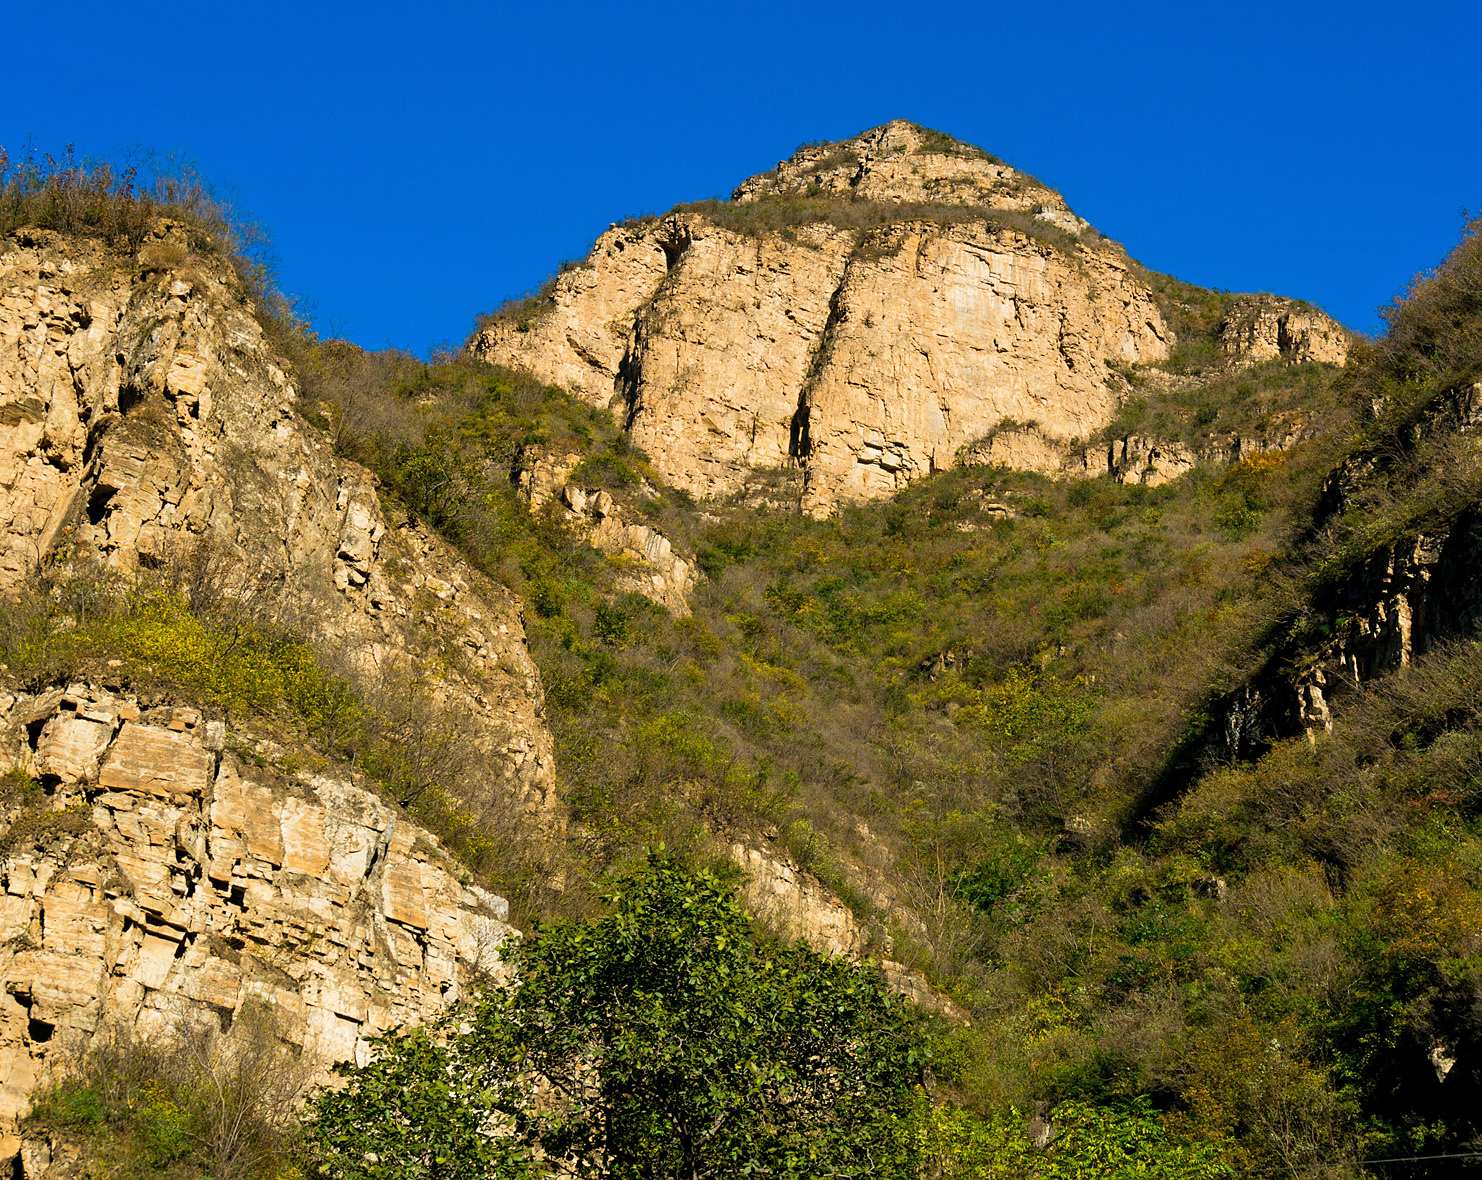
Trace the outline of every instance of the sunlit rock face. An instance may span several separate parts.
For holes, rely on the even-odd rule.
[[[737,189],[730,206],[685,208],[653,222],[613,228],[600,237],[586,261],[558,277],[550,303],[520,316],[497,317],[472,339],[471,351],[491,361],[525,368],[619,414],[667,480],[697,495],[723,495],[741,488],[748,469],[798,465],[805,471],[804,508],[816,513],[891,492],[918,476],[955,465],[959,451],[1006,421],[1031,424],[1056,443],[1086,437],[1108,422],[1118,403],[1106,367],[1165,359],[1172,339],[1150,291],[1120,248],[1099,238],[1054,192],[979,151],[899,121],[842,143],[808,148]]]
[[[254,1004],[269,1013],[277,1036],[297,1049],[316,1077],[341,1060],[366,1060],[368,1036],[433,1017],[478,981],[504,978],[499,946],[512,931],[505,901],[461,882],[456,863],[432,837],[349,777],[285,773],[241,752],[250,738],[186,706],[154,705],[95,686],[76,685],[39,694],[0,693],[0,773],[14,771],[40,785],[23,794],[12,791],[0,811],[0,1123],[0,1151],[13,1155],[17,1117],[58,1051],[74,1050],[113,1027],[156,1038],[204,1020],[226,1030]]]

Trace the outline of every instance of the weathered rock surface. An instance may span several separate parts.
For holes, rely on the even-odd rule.
[[[614,579],[617,589],[638,593],[661,605],[680,618],[690,614],[687,596],[700,579],[696,566],[676,552],[672,543],[661,531],[649,525],[629,521],[628,514],[605,489],[583,487],[570,479],[583,457],[578,454],[550,456],[534,455],[519,472],[519,485],[532,512],[550,503],[561,512],[566,524],[588,540],[598,550],[624,563],[631,571]]]
[[[15,1154],[15,1121],[58,1048],[75,1047],[112,1025],[157,1035],[204,1015],[225,1025],[254,1001],[271,1005],[279,1034],[321,1075],[338,1060],[365,1060],[369,1035],[432,1018],[477,980],[504,978],[498,948],[512,930],[504,900],[460,882],[456,864],[431,837],[374,795],[340,776],[286,775],[226,750],[246,738],[186,707],[142,707],[139,700],[82,685],[35,696],[0,692],[0,772],[14,768],[45,786],[36,799],[11,798],[0,810],[0,1157]]]
[[[735,193],[738,207],[771,198],[833,200],[840,214],[777,230],[742,231],[698,208],[603,234],[585,263],[557,278],[551,308],[528,319],[496,318],[469,343],[476,356],[533,371],[598,405],[614,405],[667,480],[699,495],[727,495],[743,486],[745,469],[800,465],[805,473],[804,507],[812,512],[890,492],[916,476],[953,465],[958,450],[1009,418],[1033,423],[1056,441],[1085,437],[1105,424],[1116,404],[1104,362],[1145,363],[1166,358],[1171,338],[1149,290],[1118,248],[1096,240],[1053,193],[986,156],[897,121],[836,146],[803,149],[771,175],[748,180]]]
[[[452,550],[424,531],[387,520],[368,471],[336,459],[328,440],[296,415],[296,392],[224,261],[186,252],[180,228],[162,222],[144,256],[183,259],[138,271],[92,242],[25,230],[5,242],[0,257],[0,592],[20,587],[45,564],[93,558],[119,571],[195,564],[218,578],[228,596],[269,596],[324,648],[352,667],[381,674],[436,649],[446,670],[437,680],[440,701],[461,716],[487,770],[475,806],[512,801],[547,829],[559,829],[551,737],[543,724],[540,679],[526,648],[518,601],[471,570]]]
[[[1279,647],[1261,669],[1222,703],[1223,731],[1215,737],[1223,756],[1243,757],[1260,752],[1274,740],[1306,733],[1311,737],[1333,728],[1332,701],[1346,694],[1362,692],[1366,683],[1387,672],[1404,671],[1419,657],[1440,645],[1475,638],[1482,623],[1482,515],[1474,504],[1448,520],[1379,547],[1343,579],[1325,589],[1314,604],[1334,621],[1332,636],[1316,646],[1295,641]],[[1474,482],[1482,472],[1482,382],[1454,389],[1420,422],[1409,427],[1419,439],[1458,435],[1447,459],[1447,478]],[[1394,456],[1384,449],[1351,456],[1330,475],[1318,505],[1317,524],[1345,510]]]
[[[1081,479],[1109,476],[1119,483],[1158,486],[1178,478],[1202,462],[1227,465],[1268,450],[1281,450],[1306,436],[1298,431],[1271,440],[1231,434],[1218,438],[1197,452],[1184,443],[1134,433],[1093,446],[1059,442],[1034,426],[1017,426],[995,431],[958,451],[958,463],[965,466],[984,465],[1031,471],[1058,478]]]
[[[1346,362],[1350,340],[1348,331],[1324,313],[1298,301],[1269,295],[1254,295],[1240,298],[1228,310],[1219,328],[1219,345],[1221,352],[1243,363],[1251,363],[1282,358],[1294,363],[1323,362],[1341,366]]]

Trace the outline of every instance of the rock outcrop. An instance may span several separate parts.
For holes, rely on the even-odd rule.
[[[888,987],[924,1008],[960,1023],[972,1023],[967,1011],[932,985],[923,972],[887,958],[893,948],[893,938],[882,928],[868,926],[823,883],[784,851],[757,840],[736,839],[728,849],[732,861],[746,873],[738,894],[745,909],[785,937],[802,941],[820,953],[855,959],[870,957],[878,962]],[[895,901],[894,890],[879,879],[886,892],[870,900],[915,934],[925,932],[919,915]],[[860,865],[852,865],[853,875],[863,876]]]
[[[0,807],[0,1158],[15,1154],[15,1121],[58,1048],[74,1050],[113,1025],[155,1035],[205,1017],[225,1028],[254,1002],[271,1005],[278,1033],[320,1077],[337,1061],[366,1059],[366,1038],[395,1026],[426,1021],[464,993],[472,981],[504,977],[498,948],[511,931],[505,901],[461,882],[458,867],[433,838],[344,774],[288,774],[249,754],[254,739],[188,707],[156,705],[93,686],[78,685],[37,695],[0,692],[0,774],[10,790]]]
[[[729,205],[685,207],[651,223],[613,228],[599,238],[587,261],[557,278],[549,307],[493,319],[469,344],[476,356],[529,370],[599,405],[613,405],[667,481],[698,495],[725,495],[742,488],[746,469],[800,465],[805,473],[804,508],[815,513],[893,491],[912,478],[953,465],[957,452],[1007,418],[1033,423],[1055,441],[1086,437],[1107,422],[1118,400],[1106,381],[1107,363],[1146,363],[1166,358],[1171,337],[1150,291],[1120,249],[1099,239],[1054,193],[982,153],[900,121],[836,145],[804,149],[772,173],[743,183]]]
[[[1326,314],[1299,301],[1268,295],[1251,295],[1236,300],[1226,312],[1218,332],[1219,349],[1225,355],[1246,364],[1281,358],[1293,363],[1322,362],[1340,366],[1346,362],[1350,340],[1348,331]]]
[[[350,670],[379,674],[435,652],[443,670],[437,679],[439,701],[465,719],[468,741],[484,760],[483,787],[466,803],[476,807],[512,801],[548,831],[562,826],[538,672],[525,647],[519,604],[424,530],[387,519],[368,471],[335,458],[330,441],[297,416],[295,388],[224,260],[187,250],[185,228],[160,222],[138,269],[92,242],[33,230],[13,235],[0,252],[0,593],[20,587],[43,569],[97,563],[123,573],[191,567],[217,578],[224,596],[266,598]]]
[[[608,490],[584,486],[571,478],[583,458],[578,454],[559,455],[533,455],[518,472],[518,484],[532,512],[551,504],[562,514],[564,522],[598,550],[622,563],[627,569],[614,580],[617,590],[642,594],[680,618],[691,614],[687,597],[700,578],[696,565],[678,554],[668,537],[651,525],[630,521],[630,511],[621,507]]]
[[[1343,695],[1362,692],[1366,683],[1387,672],[1401,672],[1437,646],[1475,638],[1482,623],[1482,514],[1474,502],[1443,521],[1427,521],[1427,527],[1376,547],[1344,577],[1326,586],[1311,605],[1332,622],[1320,643],[1303,636],[1278,647],[1263,667],[1221,704],[1222,726],[1214,741],[1223,757],[1245,757],[1260,753],[1275,740],[1302,734],[1313,736],[1333,728],[1332,702]],[[1421,419],[1404,427],[1408,444],[1449,440],[1453,445],[1445,459],[1447,480],[1474,483],[1482,471],[1482,383],[1470,383],[1446,393]],[[1389,467],[1405,447],[1392,441],[1371,451],[1354,453],[1330,473],[1318,502],[1315,523],[1319,528],[1366,498],[1371,483],[1392,477]]]
[[[775,197],[815,197],[825,194],[875,202],[978,206],[1032,213],[1049,223],[1080,233],[1088,224],[1071,213],[1060,194],[977,148],[902,120],[895,120],[843,142],[806,145],[771,170],[741,183],[731,196],[740,205]]]

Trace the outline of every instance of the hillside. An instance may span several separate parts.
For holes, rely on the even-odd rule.
[[[1145,271],[1035,181],[948,137],[895,123],[842,144],[807,147],[733,196],[604,233],[590,260],[537,299],[487,318],[464,353],[425,362],[285,330],[201,229],[167,218],[131,248],[80,230],[17,229],[0,258],[0,390],[10,602],[2,635],[13,799],[3,861],[16,929],[6,980],[11,1112],[63,1036],[178,1006],[240,1016],[261,996],[302,1017],[298,1043],[324,1061],[367,1052],[364,1034],[439,1009],[481,972],[505,924],[599,913],[600,883],[659,845],[722,876],[765,925],[839,955],[871,958],[934,1018],[940,1174],[999,1177],[1036,1110],[1142,1111],[1170,1142],[1204,1144],[1232,1168],[1353,1175],[1345,1160],[1466,1153],[1475,1145],[1482,845],[1477,833],[1478,418],[1482,377],[1479,226],[1389,314],[1385,339],[1359,342],[1299,300],[1206,291]],[[1016,324],[1003,352],[976,336],[998,282]],[[1371,1169],[1451,1176],[1458,1162]],[[29,982],[41,960],[74,991]],[[165,750],[163,771],[127,749]]]

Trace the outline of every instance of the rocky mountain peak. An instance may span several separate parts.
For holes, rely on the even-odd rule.
[[[546,292],[489,318],[468,345],[475,357],[530,372],[614,412],[666,481],[696,495],[728,495],[742,489],[755,469],[794,468],[803,474],[800,506],[814,514],[893,492],[913,479],[955,465],[960,452],[1007,419],[1034,423],[1057,446],[1088,437],[1110,420],[1118,399],[1107,383],[1108,368],[1166,359],[1174,336],[1136,265],[1071,212],[1060,195],[975,147],[904,121],[894,121],[840,143],[805,146],[773,171],[742,183],[731,200],[680,206],[664,217],[611,227],[582,264],[564,270]]]
[[[772,197],[838,196],[853,200],[920,205],[959,205],[1028,213],[1075,233],[1088,225],[1070,211],[1061,195],[981,149],[906,120],[894,120],[842,141],[804,145],[770,171],[747,179],[733,191],[732,200],[741,205]]]

